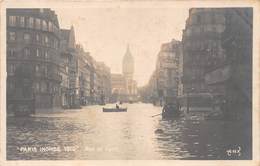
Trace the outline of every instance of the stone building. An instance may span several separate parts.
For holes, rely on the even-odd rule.
[[[161,99],[161,100],[165,100],[165,98],[170,97],[177,97],[178,93],[179,71],[179,56],[180,52],[179,48],[181,44],[180,42],[173,39],[170,43],[168,43],[162,44],[161,49],[158,55],[157,60],[156,68],[157,76],[157,82],[158,94]]]
[[[88,96],[86,97],[87,103],[88,104],[94,104],[95,102],[96,90],[95,92],[96,74],[95,61],[93,57],[91,56],[90,52],[86,52],[85,57],[84,55],[85,63],[86,71],[87,69],[89,73],[88,80],[89,78]]]
[[[220,55],[216,56],[210,62],[209,60],[210,67],[205,76],[206,83],[211,87],[213,94],[218,94],[218,98],[214,98],[219,100],[220,99],[225,100],[226,105],[225,114],[227,118],[244,119],[250,120],[252,111],[251,112],[252,106],[252,32],[253,12],[252,8],[227,8],[223,13],[225,17],[225,31],[222,33],[221,38],[222,46],[226,53],[225,56]]]
[[[89,56],[87,52],[85,52],[82,46],[78,44],[77,46],[76,44],[77,60],[77,70],[78,88],[79,100],[81,105],[85,105],[90,101],[86,100],[90,97],[90,68],[90,64],[89,64],[87,56]]]
[[[160,101],[160,99],[157,86],[158,84],[158,78],[156,70],[152,73],[152,75],[149,80],[147,87],[148,92],[149,96],[149,100],[153,102],[154,103],[156,103],[156,101]]]
[[[127,50],[123,58],[122,66],[123,72],[123,74],[126,80],[127,93],[130,94],[132,94],[132,89],[131,80],[133,80],[134,68],[134,59],[130,51],[129,47],[128,45]]]
[[[156,68],[151,77],[147,86],[147,90],[149,91],[150,101],[154,103],[154,104],[158,104],[163,105],[167,99],[173,98],[178,96],[180,92],[181,90],[182,92],[180,81],[180,76],[179,72],[181,72],[180,68],[180,60],[182,57],[182,45],[180,41],[177,41],[173,39],[171,42],[162,44],[160,51],[158,54],[156,64]]]
[[[60,43],[60,54],[61,58],[60,69],[60,73],[62,78],[61,87],[61,104],[63,108],[71,108],[75,107],[75,97],[73,97],[74,92],[75,88],[75,71],[73,72],[75,68],[75,57],[75,37],[74,30],[73,26],[69,29],[61,29],[60,34],[61,38]]]
[[[90,53],[85,51],[81,45],[77,44],[76,47],[76,67],[76,80],[77,85],[76,86],[78,90],[78,93],[80,105],[99,104],[104,97],[104,102],[108,102],[111,95],[111,87],[110,68],[106,66],[103,62],[99,62],[94,59],[90,54]]]
[[[144,86],[139,88],[138,91],[139,96],[140,94],[141,101],[146,102],[151,102],[155,104],[156,104],[156,101],[160,101],[159,94],[158,96],[157,83],[157,74],[155,69],[152,74],[150,78],[149,79],[148,83]]]
[[[98,100],[100,96],[99,95],[99,90],[101,85],[100,84],[100,76],[97,69],[98,69],[97,66],[97,62],[93,57],[92,65],[93,69],[92,78],[91,78],[93,83],[92,90],[92,95],[93,103],[98,103]]]
[[[28,68],[32,75],[32,86],[31,90],[33,91],[35,98],[35,104],[36,110],[45,109],[51,109],[56,107],[60,107],[61,103],[59,95],[60,84],[62,79],[59,73],[60,56],[59,53],[59,24],[56,13],[49,9],[7,9],[7,75],[7,103],[9,104],[15,96],[14,75],[15,71],[24,68]]]
[[[76,49],[76,45],[75,34],[73,25],[69,31],[67,31],[67,38],[69,39],[67,44],[68,48],[67,47],[66,53],[70,54],[69,59],[69,98],[69,102],[70,108],[80,108],[80,104],[79,89],[78,71],[78,55]]]
[[[99,97],[100,102],[109,102],[111,97],[111,75],[110,68],[103,63],[105,62],[97,62],[97,69],[99,85],[100,85],[98,95],[99,93],[100,99]]]
[[[178,98],[180,98],[184,95],[183,90],[183,84],[182,80],[183,76],[183,46],[182,41],[178,46],[178,51],[177,51],[179,56],[178,59],[179,60],[178,63],[178,85],[177,90],[178,88],[177,92],[178,90],[177,94]]]
[[[131,53],[128,45],[127,48],[127,49],[122,61],[122,74],[112,74],[111,77],[112,99],[113,101],[120,100],[126,102],[132,102],[137,100],[137,82],[133,79],[134,71],[134,58]]]
[[[111,74],[111,80],[112,94],[111,101],[113,102],[120,101],[118,100],[123,101],[127,101],[127,92],[126,81],[125,77],[121,74]]]
[[[134,71],[134,58],[131,53],[128,45],[127,48],[125,55],[124,55],[122,63],[123,75],[125,77],[126,83],[126,90],[129,100],[130,101],[135,100],[137,93],[137,84],[135,80],[133,79]]]
[[[188,104],[188,98],[192,106],[197,107],[209,107],[211,102],[211,91],[209,87],[205,82],[204,76],[207,71],[211,70],[212,63],[217,63],[218,60],[222,60],[226,55],[224,50],[221,44],[221,35],[225,28],[225,20],[224,9],[210,8],[191,8],[189,11],[189,16],[186,21],[186,25],[183,31],[183,35],[182,39],[183,45],[183,76],[182,78],[184,98],[183,103],[184,105]],[[185,104],[185,100],[187,103]]]

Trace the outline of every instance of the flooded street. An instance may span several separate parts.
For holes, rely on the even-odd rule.
[[[247,159],[251,157],[251,149],[246,147],[251,147],[250,142],[250,131],[246,129],[247,125],[236,122],[212,121],[206,121],[201,118],[201,114],[196,114],[176,119],[164,120],[159,116],[151,117],[161,112],[161,107],[156,107],[150,104],[124,104],[128,108],[128,112],[118,112],[102,113],[102,106],[88,106],[78,110],[64,110],[63,112],[50,114],[39,114],[32,117],[23,118],[7,117],[7,159],[11,160],[28,159],[46,159],[50,160],[61,159],[87,159],[91,160],[106,159],[153,159],[157,160],[164,159],[172,160],[177,159]],[[240,152],[229,155],[226,151],[230,149]],[[154,132],[158,129],[162,129],[162,132]],[[229,132],[234,130],[238,132]]]

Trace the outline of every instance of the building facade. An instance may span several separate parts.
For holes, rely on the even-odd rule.
[[[148,84],[147,84],[144,86],[139,88],[138,92],[140,96],[142,101],[146,103],[152,102],[152,103],[156,104],[157,101],[160,101],[159,94],[158,96],[157,81],[157,74],[155,69],[152,74],[150,78],[149,79]]]
[[[74,92],[76,95],[75,88],[75,70],[75,42],[75,37],[74,30],[73,26],[69,29],[61,29],[60,34],[60,53],[61,59],[60,68],[60,72],[62,79],[61,88],[60,93],[61,91],[61,104],[63,108],[71,108],[75,107],[75,97],[73,97]]]
[[[127,101],[127,92],[126,81],[125,77],[121,74],[111,74],[111,81],[112,93],[111,100],[112,102],[123,101]]]
[[[70,26],[72,27],[68,30],[65,30],[66,42],[65,47],[66,45],[65,53],[68,54],[69,54],[69,63],[68,67],[69,73],[69,88],[68,92],[69,98],[69,104],[70,108],[80,108],[79,86],[78,71],[78,55],[76,49],[76,45],[75,34],[73,26]]]
[[[97,69],[98,69],[96,60],[93,58],[92,64],[93,68],[92,79],[93,79],[92,82],[93,80],[93,85],[92,89],[93,93],[92,92],[93,103],[98,103],[98,100],[100,96],[99,97],[100,81],[100,76]]]
[[[250,120],[252,115],[251,116],[252,102],[252,31],[253,13],[252,8],[229,8],[224,11],[226,28],[221,37],[222,46],[225,50],[227,56],[219,56],[210,62],[211,66],[205,76],[206,83],[207,83],[215,94],[219,94],[215,98],[215,100],[225,100],[225,108],[224,113],[227,118],[241,119],[245,119]]]
[[[177,53],[178,51],[178,61],[179,59],[178,64],[178,88],[177,86],[178,92],[177,91],[178,95],[179,98],[183,96],[184,95],[183,88],[183,84],[182,80],[183,76],[183,46],[182,41],[178,46],[177,51],[178,49]]]
[[[34,102],[30,105],[36,109],[46,111],[58,108],[80,108],[81,105],[93,104],[97,104],[103,96],[105,103],[109,101],[111,94],[111,85],[110,68],[103,63],[97,62],[94,58],[90,56],[90,53],[85,51],[81,45],[76,44],[74,28],[72,25],[70,29],[60,29],[57,16],[54,11],[47,9],[7,9],[7,53],[7,110],[15,110],[15,101],[23,99],[25,95]],[[18,78],[25,82],[19,82]]]
[[[168,97],[177,97],[178,93],[179,72],[179,57],[180,51],[179,53],[179,48],[182,44],[180,42],[173,39],[170,43],[168,43],[162,44],[160,52],[159,52],[156,66],[157,78],[157,83],[158,93],[159,97],[163,100]]]
[[[78,92],[80,105],[86,105],[90,102],[88,100],[90,97],[90,67],[89,67],[90,65],[87,58],[88,54],[89,53],[85,52],[82,46],[78,44],[76,47],[77,57],[77,70],[78,88]]]
[[[190,104],[196,107],[210,107],[211,93],[212,93],[208,85],[205,81],[204,76],[207,71],[211,70],[212,63],[217,63],[218,60],[222,60],[226,56],[225,51],[222,47],[221,42],[221,35],[225,28],[225,20],[224,9],[210,8],[191,8],[189,11],[189,16],[186,21],[186,25],[183,31],[183,35],[182,39],[183,45],[183,74],[182,81],[183,85],[184,101],[182,102],[185,106],[185,101],[186,99],[188,104],[188,98],[190,98]]]
[[[49,9],[7,9],[7,81],[7,103],[9,104],[12,99],[16,98],[15,91],[14,72],[23,68],[28,68],[32,75],[32,85],[31,90],[33,91],[35,100],[35,106],[36,110],[45,109],[51,109],[56,107],[60,107],[61,103],[59,95],[60,85],[62,81],[61,75],[59,73],[60,56],[59,53],[59,44],[60,40],[59,35],[59,25],[56,13]]]
[[[163,105],[165,102],[175,98],[182,92],[180,80],[180,70],[182,63],[180,63],[180,62],[182,58],[182,46],[181,42],[173,39],[171,42],[162,44],[160,51],[158,54],[156,64],[156,68],[152,75],[146,88],[149,92],[149,100],[155,104],[158,105]]]
[[[133,79],[134,71],[134,58],[131,53],[128,45],[127,48],[127,49],[122,61],[122,74],[111,74],[111,78],[112,100],[114,102],[118,101],[131,102],[137,101],[137,82]]]
[[[134,71],[134,58],[131,53],[128,45],[127,48],[127,49],[125,54],[123,58],[122,65],[123,72],[122,73],[125,78],[126,82],[126,91],[128,96],[128,100],[130,101],[135,100],[135,99],[137,96],[137,84],[135,80],[133,79]]]
[[[132,89],[133,91],[132,87],[131,80],[133,80],[134,68],[134,59],[130,51],[129,47],[128,45],[127,50],[123,58],[122,64],[123,74],[126,80],[127,93],[130,94],[132,94]]]
[[[110,102],[111,96],[111,72],[109,67],[107,66],[102,62],[97,62],[97,70],[99,81],[99,86],[100,84],[98,95],[99,93],[100,99],[99,97],[100,102],[99,100],[100,103],[105,103]]]

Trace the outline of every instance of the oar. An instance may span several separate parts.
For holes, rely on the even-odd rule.
[[[153,117],[163,114],[161,113],[159,114],[157,114],[150,117]]]

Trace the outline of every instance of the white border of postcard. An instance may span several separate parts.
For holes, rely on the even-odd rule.
[[[1,51],[0,62],[1,69],[0,75],[1,79],[0,90],[1,97],[0,103],[1,109],[0,113],[1,121],[1,146],[0,150],[1,154],[1,161],[0,165],[21,166],[28,166],[32,165],[38,166],[42,165],[69,166],[75,165],[80,166],[90,165],[105,166],[109,165],[118,166],[125,165],[129,166],[136,165],[162,166],[175,165],[190,165],[207,166],[212,165],[217,166],[221,165],[226,166],[226,165],[247,166],[260,166],[260,144],[259,135],[260,131],[259,110],[259,86],[260,88],[259,79],[259,62],[260,44],[259,42],[260,36],[259,32],[260,28],[259,24],[260,20],[260,1],[256,0],[214,0],[216,1],[208,0],[201,1],[189,0],[175,0],[170,1],[164,0],[151,0],[135,1],[105,0],[63,0],[28,0],[24,1],[18,0],[0,0],[0,26],[0,37],[0,53]],[[111,8],[115,7],[126,8],[171,8],[194,7],[253,7],[254,14],[253,17],[253,42],[254,40],[253,49],[253,160],[236,160],[232,161],[224,160],[202,160],[204,161],[196,160],[64,160],[41,160],[37,161],[23,160],[18,160],[12,161],[6,160],[6,112],[5,114],[6,106],[6,63],[6,8],[83,8],[81,7],[88,8]]]

